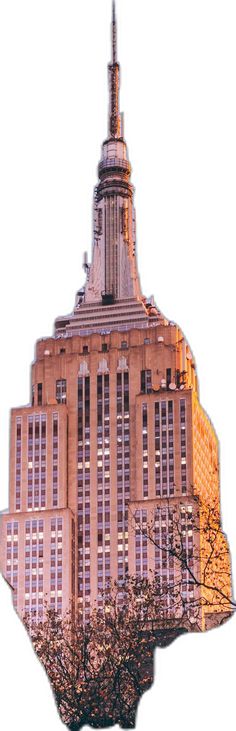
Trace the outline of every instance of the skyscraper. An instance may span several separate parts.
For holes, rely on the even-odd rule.
[[[42,616],[45,597],[58,612],[64,612],[72,600],[86,620],[94,603],[103,604],[101,592],[111,578],[122,582],[127,574],[147,577],[153,569],[165,580],[174,581],[175,567],[170,557],[163,559],[163,552],[149,543],[145,535],[145,528],[153,519],[161,544],[170,529],[171,510],[177,506],[189,528],[185,532],[186,553],[194,551],[191,522],[196,496],[218,497],[218,467],[217,442],[213,428],[199,404],[194,359],[181,331],[173,322],[165,319],[153,301],[142,296],[137,269],[134,201],[130,167],[119,108],[119,65],[117,61],[117,46],[115,8],[113,3],[112,36],[112,58],[109,68],[110,107],[108,136],[103,145],[98,171],[99,181],[94,193],[94,235],[91,266],[84,258],[86,283],[77,293],[73,313],[56,319],[54,337],[38,341],[32,372],[32,405],[12,410],[11,431],[10,512],[3,519],[3,546],[2,563],[5,576],[14,589],[14,601],[19,613],[30,612],[37,619]],[[190,601],[193,589],[183,576],[183,592]]]

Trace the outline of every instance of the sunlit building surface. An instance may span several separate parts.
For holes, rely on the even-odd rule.
[[[172,529],[172,516],[177,509],[183,526],[182,536],[190,565],[195,566],[192,521],[198,495],[207,500],[219,500],[218,447],[214,429],[199,403],[195,362],[183,334],[177,325],[165,319],[152,298],[148,299],[142,295],[137,267],[134,195],[122,116],[119,110],[119,65],[117,59],[116,17],[113,6],[112,33],[112,59],[109,65],[110,104],[108,136],[103,145],[98,171],[99,180],[94,192],[94,232],[91,265],[84,256],[85,284],[77,293],[74,310],[70,315],[56,318],[54,336],[38,340],[32,370],[31,405],[11,410],[10,495],[9,514],[3,514],[1,560],[3,574],[14,589],[14,603],[20,616],[29,611],[37,621],[43,616],[45,600],[61,614],[73,603],[85,620],[89,619],[91,606],[103,604],[102,592],[111,578],[123,582],[127,575],[149,577],[157,574],[163,582],[175,582],[176,565],[170,553],[166,555],[162,548]],[[195,589],[182,569],[182,590],[187,605]],[[155,544],[148,540],[146,528],[152,522],[157,540]],[[202,609],[202,627],[208,621]]]

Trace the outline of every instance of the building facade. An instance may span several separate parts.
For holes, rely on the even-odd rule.
[[[9,513],[2,516],[1,566],[3,574],[13,589],[14,604],[20,616],[29,612],[37,620],[43,617],[46,602],[63,614],[72,603],[86,622],[94,605],[103,606],[103,592],[111,579],[123,583],[127,575],[148,578],[156,575],[165,583],[174,584],[180,568],[169,552],[165,551],[167,537],[173,530],[173,516],[178,514],[182,528],[182,538],[190,566],[194,567],[196,548],[194,544],[193,521],[200,498],[210,504],[219,503],[218,446],[214,429],[199,403],[196,367],[189,347],[178,325],[165,319],[152,299],[148,300],[142,295],[137,267],[134,194],[121,114],[119,110],[119,65],[117,61],[117,27],[113,2],[112,35],[112,58],[109,68],[110,103],[108,136],[102,147],[102,154],[98,169],[99,182],[94,191],[94,233],[91,265],[84,257],[85,285],[77,293],[73,313],[56,318],[54,336],[37,341],[31,381],[31,405],[12,410],[11,420]],[[181,569],[182,593],[186,606],[191,605],[195,590],[183,565]],[[152,524],[157,541],[148,540],[148,528]],[[202,607],[202,626],[211,610]],[[229,573],[223,589],[230,592]],[[197,571],[200,576],[202,568],[198,559]]]

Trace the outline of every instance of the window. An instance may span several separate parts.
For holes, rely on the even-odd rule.
[[[38,398],[37,399],[39,407],[41,404],[42,406],[42,394],[43,388],[42,383],[38,383],[37,388],[37,394]]]
[[[83,347],[83,354],[88,354],[89,350],[88,351],[88,347],[89,346],[85,345]]]
[[[180,388],[181,382],[180,375],[180,371],[178,368],[176,371],[176,384],[177,388]]]
[[[107,352],[108,351],[108,347],[106,343],[103,343],[102,346],[102,352]]]
[[[152,374],[151,370],[147,369],[148,370],[142,370],[141,373],[141,393],[151,393],[152,391]]]
[[[58,404],[64,403],[65,405],[66,403],[66,379],[56,380],[56,399]]]
[[[102,234],[102,224],[103,212],[101,208],[99,208],[98,211],[98,236],[101,236]]]
[[[121,232],[123,235],[125,241],[128,241],[129,237],[129,212],[127,207],[126,206],[122,206],[120,210],[120,220]]]
[[[121,349],[126,349],[128,348],[128,344],[127,341],[122,341],[121,344]]]
[[[167,368],[166,371],[166,379],[167,389],[169,388],[171,381],[171,368]]]

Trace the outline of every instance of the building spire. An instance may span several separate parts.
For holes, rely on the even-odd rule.
[[[109,133],[111,137],[119,138],[121,134],[121,122],[119,110],[119,96],[120,74],[120,68],[117,59],[117,28],[116,13],[115,0],[113,0],[112,5],[112,61],[109,65],[109,80],[110,98],[109,121]]]
[[[115,0],[113,0],[112,5],[112,64],[115,64],[117,61],[117,28],[116,15],[116,11]]]

